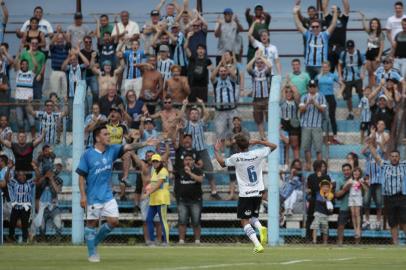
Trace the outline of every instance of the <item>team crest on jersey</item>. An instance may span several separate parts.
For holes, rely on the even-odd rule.
[[[103,164],[107,164],[107,159],[105,158],[103,158],[102,161]]]
[[[247,210],[243,213],[248,216],[251,215],[251,210]]]

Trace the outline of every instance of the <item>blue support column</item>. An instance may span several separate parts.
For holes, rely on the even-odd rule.
[[[284,150],[279,149],[280,135],[279,137],[280,123],[280,108],[279,104],[280,100],[281,76],[272,76],[272,80],[268,110],[268,140],[279,147],[269,155],[268,160],[268,232],[269,246],[276,246],[280,244],[279,217],[279,166],[280,151]]]
[[[73,108],[70,108],[72,115],[73,113],[72,122],[73,149],[72,153],[73,155],[72,170],[72,244],[82,244],[84,239],[84,229],[83,210],[80,205],[79,176],[75,171],[79,163],[80,158],[84,150],[84,129],[85,107],[85,103],[86,85],[85,81],[81,81],[77,87],[75,94],[73,105]]]

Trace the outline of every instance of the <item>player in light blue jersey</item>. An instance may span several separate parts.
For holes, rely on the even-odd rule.
[[[79,185],[81,197],[80,204],[87,212],[87,223],[85,229],[85,237],[88,249],[88,258],[89,262],[99,262],[100,258],[96,249],[98,244],[105,239],[112,229],[118,225],[118,219],[119,215],[117,203],[113,196],[110,181],[112,174],[112,167],[114,161],[122,156],[126,151],[134,151],[146,145],[155,145],[159,142],[154,139],[149,140],[143,143],[135,143],[124,145],[110,145],[110,139],[109,132],[104,124],[95,128],[93,132],[93,136],[94,146],[86,150],[80,160],[79,165],[76,171],[79,175]],[[96,227],[101,217],[105,217],[107,222],[102,225],[97,232]]]

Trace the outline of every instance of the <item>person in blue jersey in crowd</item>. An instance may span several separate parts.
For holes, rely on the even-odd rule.
[[[110,145],[110,137],[106,125],[100,125],[94,129],[93,136],[94,146],[88,149],[82,156],[76,171],[79,175],[79,185],[81,197],[80,204],[86,211],[87,221],[85,229],[85,237],[88,249],[88,258],[89,262],[100,262],[100,258],[97,252],[97,247],[100,242],[104,240],[114,227],[118,226],[118,219],[119,215],[117,203],[113,196],[110,181],[112,174],[113,162],[122,156],[125,152],[134,151],[144,146],[157,144],[158,140],[152,139],[140,144],[136,142],[125,145],[118,144],[114,145]],[[96,227],[102,217],[106,218],[107,222],[102,225],[97,232]]]
[[[296,5],[293,10],[294,17],[297,29],[303,34],[306,39],[306,52],[305,59],[306,71],[310,74],[311,79],[315,79],[315,78],[320,71],[323,62],[328,60],[328,45],[329,39],[336,27],[338,13],[337,12],[337,7],[333,5],[333,16],[332,21],[329,27],[324,31],[322,31],[322,26],[320,20],[313,20],[310,25],[310,29],[309,30],[305,28],[300,20],[299,16],[300,6]]]

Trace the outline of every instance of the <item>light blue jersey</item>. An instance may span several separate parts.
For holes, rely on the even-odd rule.
[[[92,147],[85,151],[80,160],[79,165],[76,171],[78,174],[86,178],[86,186],[87,204],[89,205],[105,203],[113,199],[110,181],[112,174],[113,163],[117,158],[121,157],[124,152],[124,147],[121,145],[108,145],[103,153]]]
[[[319,89],[319,93],[325,95],[323,96],[330,95],[334,95],[334,84],[339,82],[338,74],[329,72],[330,73],[324,74],[319,74],[317,77],[318,85]]]

